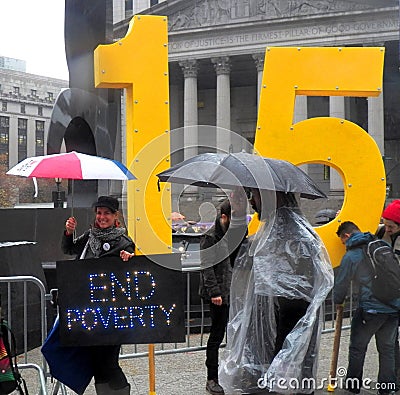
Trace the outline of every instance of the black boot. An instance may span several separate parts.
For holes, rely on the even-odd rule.
[[[116,390],[111,389],[110,395],[130,395],[130,389],[131,387],[129,383],[128,385],[120,389]]]
[[[96,392],[97,395],[107,395],[109,392],[109,388],[110,390],[108,383],[102,383],[98,384],[95,384],[95,388]]]
[[[99,395],[130,395],[130,388],[131,388],[130,384],[120,389],[112,389],[109,384],[110,383],[102,383],[98,384],[95,384],[96,394]]]

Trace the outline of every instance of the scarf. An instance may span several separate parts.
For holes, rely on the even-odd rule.
[[[103,250],[103,243],[112,241],[116,239],[126,233],[126,229],[122,227],[112,227],[105,229],[98,228],[92,227],[89,232],[89,236],[88,243],[94,256],[98,258]]]

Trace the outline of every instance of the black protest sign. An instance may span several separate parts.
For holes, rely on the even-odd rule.
[[[59,305],[61,344],[66,345],[146,344],[168,342],[185,342],[184,311],[184,294],[182,274],[180,270],[167,269],[173,267],[180,268],[180,254],[158,254],[147,256],[136,256],[125,262],[117,257],[57,262],[58,301]]]

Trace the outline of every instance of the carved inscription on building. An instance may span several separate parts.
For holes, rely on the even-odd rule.
[[[255,44],[262,44],[269,45],[278,42],[286,42],[292,40],[296,40],[300,41],[312,38],[319,38],[339,36],[351,34],[371,33],[378,32],[391,31],[398,28],[398,19],[387,19],[380,21],[363,21],[351,23],[331,23],[324,25],[318,25],[285,29],[274,29],[267,31],[251,33],[236,34],[206,38],[199,38],[188,40],[179,40],[174,41],[174,37],[170,37],[169,48],[170,53],[185,51],[202,50],[207,50],[214,48]]]

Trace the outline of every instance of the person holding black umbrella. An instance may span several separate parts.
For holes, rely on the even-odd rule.
[[[240,246],[233,270],[230,297],[230,309],[227,330],[227,344],[218,374],[220,384],[227,393],[258,393],[263,390],[288,394],[313,392],[313,388],[304,387],[304,379],[316,379],[316,363],[320,331],[320,307],[333,285],[333,272],[327,252],[320,238],[298,208],[295,193],[301,197],[311,199],[326,198],[326,196],[306,173],[288,161],[263,157],[245,152],[235,153],[204,153],[186,160],[157,175],[160,182],[173,182],[198,186],[235,189],[230,199],[232,208],[231,224],[245,223],[245,215],[247,204],[246,196],[257,213],[261,222],[255,235],[244,240],[235,240]],[[294,305],[301,311],[295,318],[290,316]],[[293,388],[293,383],[299,384]]]
[[[310,393],[314,391],[310,379],[316,379],[316,364],[321,330],[320,307],[333,285],[333,272],[324,245],[310,224],[301,213],[294,193],[290,193],[262,190],[255,188],[244,188],[250,203],[263,225],[255,235],[244,242],[239,251],[233,271],[231,293],[231,306],[227,334],[226,352],[219,371],[220,383],[227,392],[239,390],[243,393],[257,393],[264,389],[282,394],[297,393]],[[232,203],[232,210],[236,209]]]

